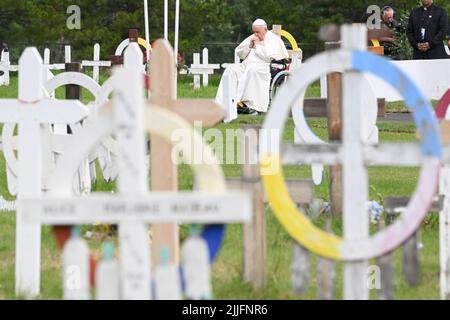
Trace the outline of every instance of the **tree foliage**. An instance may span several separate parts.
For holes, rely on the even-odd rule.
[[[7,42],[12,50],[21,50],[26,46],[32,45],[41,48],[50,45],[56,46],[66,44],[72,45],[74,59],[85,59],[91,56],[94,42],[99,42],[102,47],[102,58],[110,58],[119,42],[126,37],[129,28],[137,27],[144,36],[143,0],[1,0],[0,17],[0,38]],[[307,57],[323,49],[323,45],[317,38],[317,33],[321,25],[329,23],[341,23],[364,22],[366,18],[366,8],[373,3],[383,7],[386,3],[364,0],[317,0],[313,1],[293,0],[181,0],[180,43],[180,51],[187,52],[199,49],[203,43],[220,42],[239,42],[250,33],[251,22],[258,17],[264,18],[269,24],[280,24],[294,36],[303,48]],[[149,0],[150,31],[152,40],[163,37],[163,0]],[[78,5],[81,9],[81,30],[69,30],[66,25],[66,21],[69,16],[66,12],[68,5]],[[418,4],[418,0],[395,0],[387,3],[399,9],[408,12]],[[170,0],[170,40],[174,35],[174,0]],[[437,0],[434,2],[450,11],[450,2],[446,0]]]

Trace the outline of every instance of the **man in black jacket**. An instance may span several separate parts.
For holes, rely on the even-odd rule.
[[[448,19],[446,11],[443,9],[434,5],[432,0],[421,0],[423,6],[412,10],[409,19],[408,26],[406,32],[408,39],[414,50],[413,59],[443,59],[448,57],[444,47],[444,40],[448,31]]]

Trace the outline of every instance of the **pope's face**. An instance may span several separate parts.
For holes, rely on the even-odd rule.
[[[258,38],[260,41],[264,41],[267,31],[267,27],[265,26],[253,26],[252,29],[254,36]]]
[[[383,20],[388,23],[392,23],[394,19],[394,14],[392,10],[388,10],[386,11],[385,11],[383,16]]]

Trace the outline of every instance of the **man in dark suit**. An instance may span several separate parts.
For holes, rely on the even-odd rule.
[[[423,6],[412,10],[409,19],[408,26],[406,32],[409,41],[414,50],[413,59],[444,59],[448,57],[444,47],[444,40],[448,31],[448,19],[446,11],[443,9],[434,5],[432,0],[421,0]]]

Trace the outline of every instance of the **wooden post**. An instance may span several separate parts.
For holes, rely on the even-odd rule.
[[[329,142],[337,142],[341,141],[342,129],[342,74],[338,73],[333,73],[328,75],[327,76],[327,106],[328,124]],[[330,176],[329,189],[331,208],[333,214],[338,216],[342,214],[342,166],[340,165],[330,166]],[[326,50],[332,50],[340,47],[340,42],[328,42],[324,44]]]
[[[417,231],[407,241],[403,246],[403,271],[406,281],[410,286],[414,286],[418,285],[420,278],[420,265],[419,250],[418,245],[419,231]]]
[[[66,85],[65,87],[66,95],[66,99],[69,100],[81,100],[81,91],[80,86],[76,85]],[[65,66],[65,71],[68,72],[81,72],[81,64],[76,62],[72,62],[74,63],[66,63]]]
[[[173,51],[168,42],[164,40],[158,40],[155,44],[153,54],[153,58],[150,62],[150,67],[148,71],[150,79],[150,90],[149,94],[151,103],[164,107],[171,111],[176,113],[192,124],[196,122],[200,123],[205,127],[214,125],[223,119],[225,114],[222,108],[213,102],[203,99],[177,100],[176,83],[176,68],[174,62]],[[153,134],[151,137],[150,170],[151,174],[151,186],[153,191],[176,191],[178,188],[177,167],[172,160],[172,145],[163,139]],[[175,224],[159,224],[152,227],[152,252],[160,252],[161,246],[167,246],[169,250],[171,262],[178,264],[179,256],[179,243],[178,226]],[[159,264],[160,257],[154,254],[152,257],[152,265],[155,266]]]
[[[244,128],[244,137],[241,141],[241,151],[243,155],[244,162],[241,167],[243,188],[252,194],[253,202],[253,214],[251,222],[243,225],[243,254],[244,280],[252,283],[254,289],[264,287],[265,277],[266,236],[265,229],[265,218],[264,191],[261,182],[258,160],[258,148],[259,134],[261,127],[260,125],[246,125]]]
[[[139,33],[138,29],[130,29],[129,28],[128,33],[129,44],[134,43],[138,43],[139,37]],[[116,55],[114,55],[111,59],[111,64],[114,65],[122,65],[123,63],[123,56],[119,53],[117,52],[118,48],[116,51]],[[123,43],[125,40],[121,43],[123,44]]]

